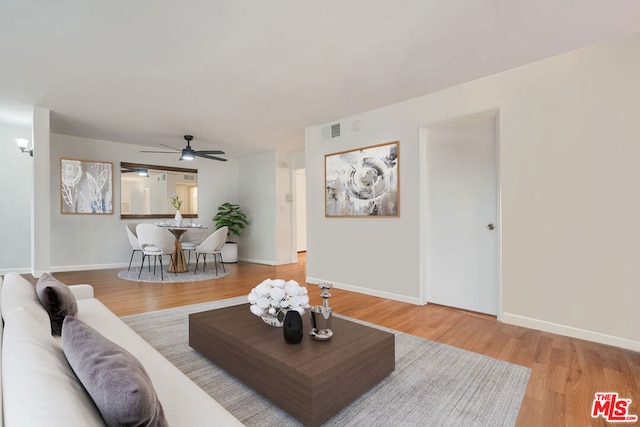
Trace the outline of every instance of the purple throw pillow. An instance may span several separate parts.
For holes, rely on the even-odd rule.
[[[162,406],[150,379],[141,363],[128,351],[106,338],[93,328],[76,318],[69,316],[64,319],[62,330],[62,338],[63,350],[70,365],[98,408],[107,426],[137,426],[164,427],[168,426]]]
[[[53,277],[47,273],[44,273],[37,282],[36,287],[36,291],[38,298],[50,317],[52,333],[54,335],[60,335],[63,321],[67,315],[76,316],[78,309],[76,300],[68,286]]]

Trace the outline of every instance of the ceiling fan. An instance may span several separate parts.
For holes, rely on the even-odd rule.
[[[187,146],[183,149],[179,149],[163,144],[159,144],[173,150],[177,151],[182,153],[179,160],[193,160],[196,156],[209,159],[220,161],[226,161],[229,159],[221,158],[214,155],[225,154],[223,151],[217,150],[195,150],[191,148],[190,143],[193,139],[193,135],[184,135],[184,138],[187,142]],[[152,153],[158,153],[175,154],[174,152],[162,151],[141,151],[139,152]]]

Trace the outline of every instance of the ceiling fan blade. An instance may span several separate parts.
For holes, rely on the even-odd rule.
[[[225,152],[224,151],[216,150],[197,150],[198,153],[213,155],[225,154]]]
[[[215,160],[220,161],[227,161],[227,159],[222,158],[214,156],[209,156],[211,155],[204,154],[201,152],[196,152],[195,155],[199,157]]]
[[[143,150],[138,152],[145,153],[155,153],[172,154],[177,154],[173,152],[161,151],[151,151]]]
[[[179,149],[163,144],[158,144],[161,145],[170,149],[177,151],[181,151],[181,149]]]

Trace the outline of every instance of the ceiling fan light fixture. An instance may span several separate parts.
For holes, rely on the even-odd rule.
[[[189,147],[186,148],[181,151],[181,156],[179,160],[194,160],[195,158],[195,151]]]

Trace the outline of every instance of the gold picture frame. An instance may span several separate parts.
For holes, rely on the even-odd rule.
[[[350,150],[325,155],[325,217],[399,217],[400,198],[399,175],[399,141],[386,143]]]
[[[60,165],[60,182],[61,214],[113,214],[113,163],[109,162],[90,161],[74,159],[61,158]]]

